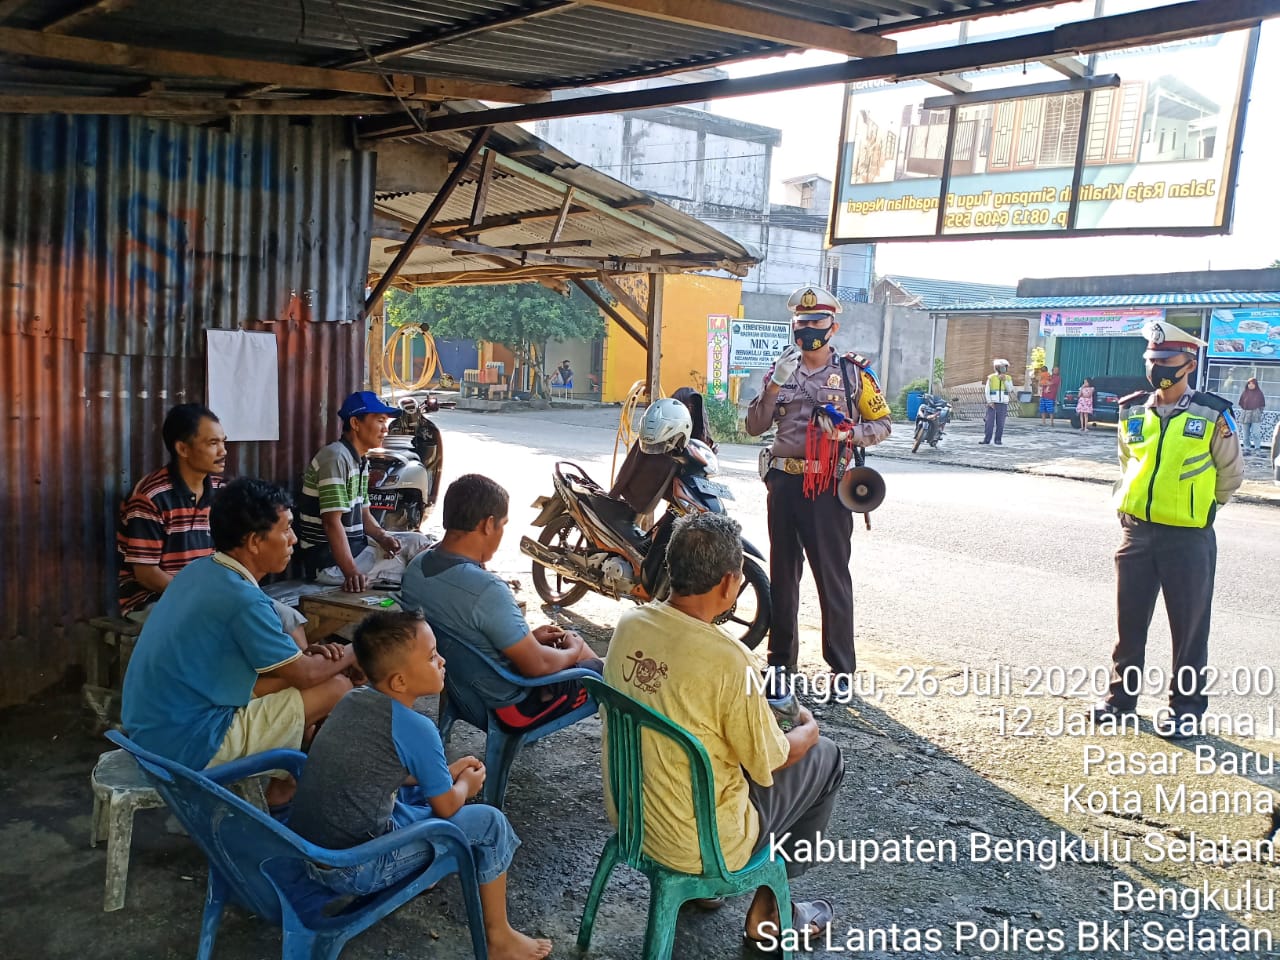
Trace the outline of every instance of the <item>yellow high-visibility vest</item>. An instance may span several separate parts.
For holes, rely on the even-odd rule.
[[[1206,527],[1211,520],[1216,506],[1216,466],[1213,461],[1210,446],[1221,410],[1211,404],[1208,395],[1196,393],[1186,408],[1163,420],[1152,409],[1140,404],[1120,409],[1117,427],[1130,454],[1123,476],[1116,486],[1114,501],[1117,511],[1151,522],[1180,527]]]

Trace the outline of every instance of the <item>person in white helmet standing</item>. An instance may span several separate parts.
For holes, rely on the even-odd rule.
[[[995,445],[1002,445],[1002,438],[1010,400],[1014,389],[1013,378],[1008,374],[1009,360],[998,358],[993,361],[994,372],[986,378],[984,389],[986,404],[984,438],[979,444],[984,445],[992,443],[994,438]]]
[[[767,485],[772,615],[768,662],[775,671],[794,671],[798,658],[799,583],[806,555],[816,583],[822,617],[822,653],[833,674],[852,674],[856,668],[852,587],[849,569],[853,516],[836,498],[837,481],[853,460],[853,447],[876,445],[891,434],[890,411],[866,359],[853,354],[841,356],[828,343],[839,327],[834,317],[842,310],[836,297],[816,285],[797,289],[788,302],[793,314],[793,340],[766,375],[763,391],[751,402],[745,420],[747,433],[757,437],[776,423],[776,435],[770,450],[762,452],[761,473]]]
[[[1117,433],[1122,476],[1113,496],[1124,534],[1116,555],[1117,639],[1112,655],[1111,685],[1106,700],[1094,708],[1095,720],[1132,714],[1150,679],[1144,670],[1147,636],[1158,594],[1163,593],[1173,645],[1168,708],[1156,716],[1155,733],[1173,740],[1196,735],[1208,703],[1207,653],[1217,553],[1213,519],[1243,481],[1243,459],[1229,400],[1191,388],[1191,382],[1204,341],[1164,320],[1147,324],[1146,373],[1154,392],[1139,391],[1120,400]]]

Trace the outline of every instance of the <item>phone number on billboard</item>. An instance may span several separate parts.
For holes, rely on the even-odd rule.
[[[1030,226],[1046,226],[1054,219],[1049,209],[1002,209],[1000,210],[946,213],[944,221],[944,229],[960,229],[974,227]]]

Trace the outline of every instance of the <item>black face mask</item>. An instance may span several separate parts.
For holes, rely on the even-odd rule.
[[[793,341],[802,351],[809,352],[820,349],[827,344],[833,333],[833,324],[826,327],[799,327],[793,333]]]
[[[1189,365],[1185,364],[1176,367],[1158,363],[1148,362],[1146,365],[1147,379],[1156,390],[1166,389],[1175,385],[1185,376]]]

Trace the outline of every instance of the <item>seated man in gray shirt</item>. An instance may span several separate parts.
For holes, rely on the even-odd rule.
[[[577,666],[602,672],[604,665],[578,634],[548,623],[531,631],[506,581],[483,567],[497,552],[508,520],[508,493],[495,481],[475,473],[458,478],[447,488],[443,503],[444,536],[438,545],[412,559],[402,580],[401,604],[408,610],[421,610],[439,638],[447,656],[449,639],[461,639],[509,670],[526,677],[542,677]],[[576,680],[553,684],[528,692],[496,678],[486,678],[483,693],[490,703],[502,704],[496,711],[500,722],[514,731],[539,725],[581,706],[586,700],[586,692]]]

